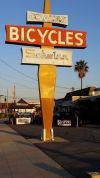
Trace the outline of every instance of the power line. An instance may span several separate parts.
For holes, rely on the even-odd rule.
[[[15,83],[24,88],[25,89],[31,89],[29,90],[38,89],[36,88],[27,86],[23,84],[18,82],[14,82],[5,78],[6,77],[1,77],[0,75],[0,79],[3,80],[4,80],[11,83]]]
[[[11,69],[17,72],[18,73],[19,73],[24,76],[28,78],[29,79],[33,80],[37,82],[37,80],[27,75],[21,71],[15,68],[3,60],[1,58],[0,61],[10,68]]]
[[[59,85],[55,86],[58,88],[62,88],[70,90],[72,90],[73,87],[69,87],[69,88],[61,86],[57,86]]]
[[[38,82],[38,80],[33,78],[34,77],[31,77],[27,75],[21,71],[15,68],[9,64],[5,61],[0,58],[0,61],[8,67],[14,71],[15,71],[20,74],[27,78],[35,81],[36,82]],[[70,87],[68,88],[64,86],[58,86],[58,85],[55,87],[60,88],[71,90],[74,88],[72,87]]]

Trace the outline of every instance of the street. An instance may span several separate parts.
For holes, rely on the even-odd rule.
[[[35,125],[10,125],[10,127],[14,129],[20,134],[31,141],[39,148],[58,163],[65,169],[70,173],[77,178],[86,178],[88,172],[100,172],[100,127],[96,126],[75,127],[54,127],[54,131],[55,141],[53,142],[44,142],[40,141],[41,133],[41,126]],[[32,140],[36,140],[34,139],[39,140],[36,142]]]

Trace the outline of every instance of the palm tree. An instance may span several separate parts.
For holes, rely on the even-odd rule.
[[[83,60],[80,60],[79,62],[78,60],[74,66],[74,71],[79,73],[78,74],[78,75],[81,80],[81,90],[82,88],[82,80],[84,76],[85,78],[86,73],[87,73],[89,68],[87,64],[88,63]]]

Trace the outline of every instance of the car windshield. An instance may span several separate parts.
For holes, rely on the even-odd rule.
[[[21,118],[26,118],[24,117],[28,118],[32,116],[32,114],[30,113],[16,113],[16,116],[14,117]]]

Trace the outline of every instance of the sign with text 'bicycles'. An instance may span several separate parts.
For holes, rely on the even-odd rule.
[[[42,46],[40,45],[47,46],[59,47],[76,48],[85,48],[86,46],[86,32],[72,30],[68,30],[55,28],[46,27],[28,26],[20,26],[6,25],[6,42],[9,43],[25,44],[28,45],[37,45]]]

